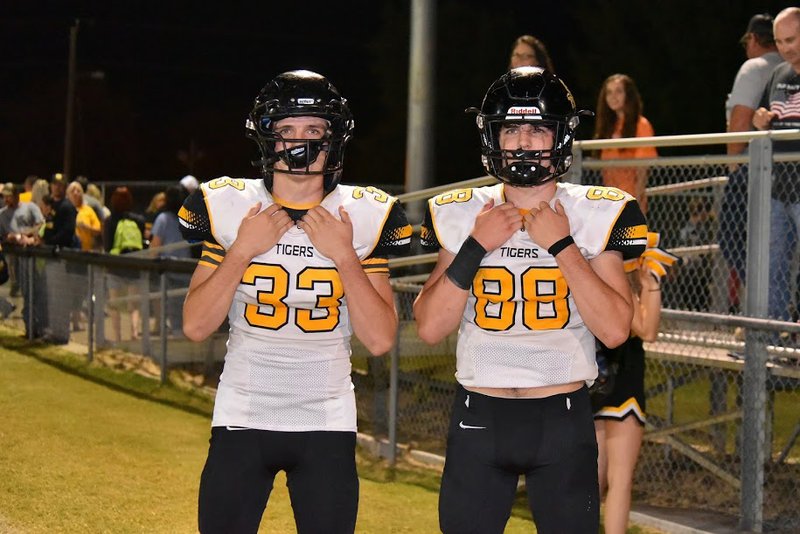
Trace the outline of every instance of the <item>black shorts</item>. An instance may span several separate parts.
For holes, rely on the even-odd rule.
[[[582,534],[599,531],[599,502],[597,468],[597,447],[588,391],[585,387],[572,393],[555,395],[540,399],[511,399],[491,397],[474,393],[459,387],[452,412],[439,505],[440,529],[445,533],[472,533],[481,534],[502,533],[509,518],[520,475],[525,475],[529,504],[539,534]]]
[[[626,342],[612,352],[614,358],[617,363],[617,370],[613,390],[599,403],[594,406],[595,418],[621,421],[630,416],[634,416],[641,425],[645,425],[646,419],[646,404],[644,390],[645,354],[641,339],[637,338],[629,338]]]
[[[282,432],[246,429],[230,430],[225,427],[213,427],[208,456],[200,481],[198,516],[199,531],[204,534],[219,533],[257,533],[277,472],[283,470],[287,475],[287,482],[298,533],[353,533],[356,525],[359,483],[355,463],[356,434],[352,432]]]

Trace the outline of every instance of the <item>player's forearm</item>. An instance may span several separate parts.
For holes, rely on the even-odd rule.
[[[595,271],[576,246],[572,244],[557,255],[558,265],[569,287],[582,318],[588,329],[610,349],[620,345],[629,337],[633,315],[632,296],[629,290],[625,296],[604,281]]]
[[[353,253],[352,257],[347,257],[335,263],[346,294],[349,317],[354,333],[365,347],[375,356],[383,355],[390,350],[396,341],[398,322],[397,314],[394,305],[390,286],[386,290],[386,295],[382,296],[375,287],[365,273],[361,264],[357,257]]]
[[[468,296],[468,290],[459,289],[442,271],[436,279],[430,281],[415,300],[413,308],[419,337],[428,344],[435,344],[441,341],[459,327]]]
[[[240,283],[243,275],[250,262],[249,258],[236,254],[232,248],[219,266],[209,277],[195,287],[191,287],[185,299],[183,311],[183,330],[186,337],[193,341],[202,341],[218,329],[225,319],[230,309],[236,290]]]
[[[656,339],[660,323],[661,301],[661,291],[660,287],[651,288],[643,287],[637,304],[635,303],[635,312],[632,324],[632,333],[645,341],[653,341]]]

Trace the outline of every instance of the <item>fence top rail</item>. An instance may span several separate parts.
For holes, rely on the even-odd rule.
[[[197,260],[193,258],[181,258],[159,257],[154,258],[138,256],[131,254],[114,255],[102,252],[88,251],[83,251],[76,249],[45,245],[33,246],[21,246],[13,244],[6,244],[3,249],[4,253],[21,257],[32,257],[56,260],[61,259],[70,262],[96,265],[108,268],[115,268],[164,272],[175,272],[192,273],[196,266]]]
[[[800,129],[789,129],[785,130],[775,130],[708,134],[696,134],[627,138],[595,140],[575,141],[573,146],[584,151],[608,148],[622,148],[646,146],[690,146],[733,143],[738,142],[746,142],[758,138],[768,138],[776,140],[795,140],[800,139]]]

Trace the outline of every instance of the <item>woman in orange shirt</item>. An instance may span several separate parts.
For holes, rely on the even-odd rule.
[[[654,135],[653,127],[642,114],[642,99],[633,79],[623,74],[614,74],[604,81],[598,99],[596,116],[595,139],[609,139],[633,137],[649,137]],[[647,178],[647,169],[643,167],[613,167],[602,169],[603,185],[622,189],[637,198],[643,213],[647,212],[647,199],[645,193]],[[654,158],[658,155],[654,146],[645,147],[604,149],[600,151],[600,160],[647,158]]]

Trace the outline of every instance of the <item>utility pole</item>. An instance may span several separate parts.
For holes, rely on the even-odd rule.
[[[63,164],[62,172],[67,180],[71,177],[72,167],[74,116],[76,77],[76,55],[77,38],[79,26],[79,19],[75,19],[74,25],[70,28],[70,40],[68,62],[67,92],[65,136]]]
[[[432,115],[434,92],[434,74],[436,2],[432,0],[411,0],[411,37],[409,61],[408,127],[407,132],[405,191],[412,192],[431,185],[433,156],[432,149],[434,145]],[[422,203],[418,201],[405,206],[409,220],[415,223],[420,222],[424,213]]]

